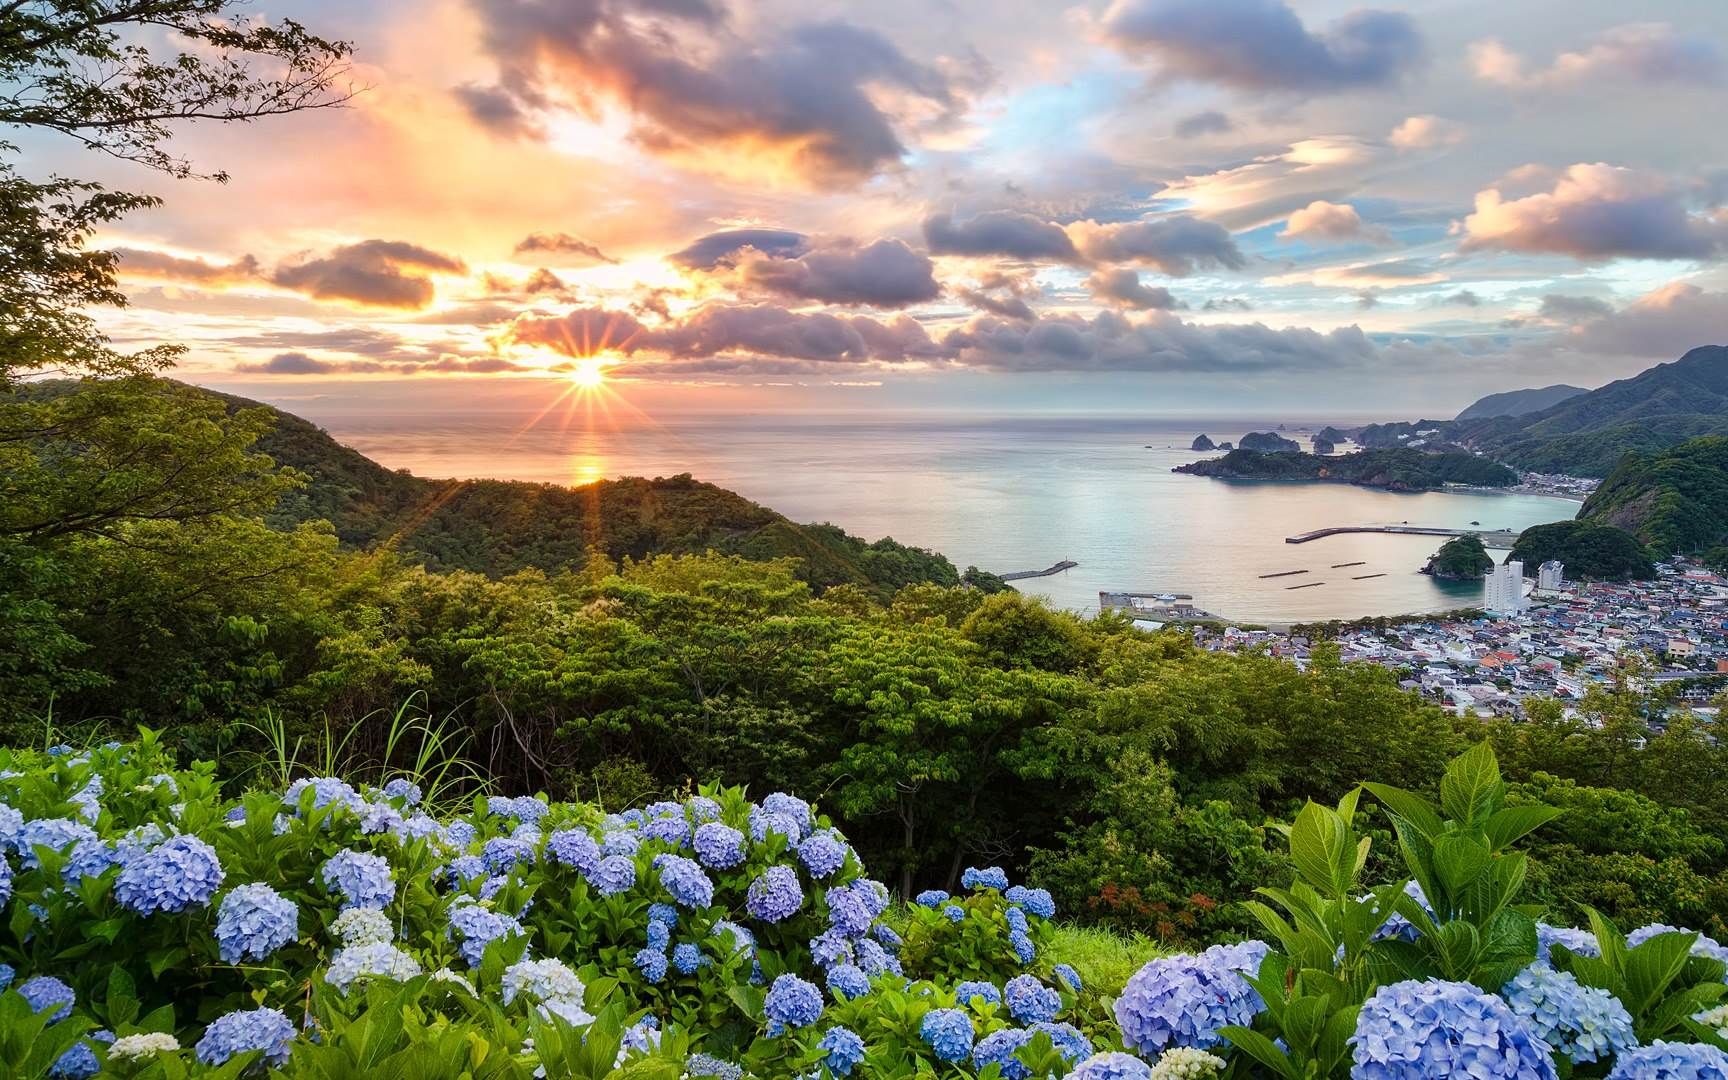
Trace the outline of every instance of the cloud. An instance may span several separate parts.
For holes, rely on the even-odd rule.
[[[1224,311],[1229,310],[1246,312],[1253,310],[1253,306],[1247,299],[1239,297],[1208,298],[1200,308],[1204,311]]]
[[[302,376],[353,374],[384,374],[408,376],[426,373],[483,373],[518,372],[527,370],[501,357],[467,357],[445,353],[430,353],[412,360],[390,362],[376,359],[350,357],[333,359],[312,356],[302,352],[294,351],[277,354],[262,362],[237,364],[236,372],[251,374]]]
[[[1728,344],[1728,292],[1711,292],[1687,282],[1673,282],[1642,296],[1619,311],[1599,313],[1575,323],[1567,332],[1566,341],[1585,352],[1670,360],[1699,345]]]
[[[748,228],[721,231],[705,235],[687,247],[668,256],[668,260],[684,268],[694,270],[713,270],[720,266],[733,264],[740,252],[750,249],[778,257],[794,257],[808,251],[808,237],[801,233],[782,229]]]
[[[1386,239],[1384,230],[1366,228],[1357,210],[1352,205],[1316,200],[1305,207],[1291,214],[1284,229],[1278,234],[1281,239],[1340,241],[1364,238]]]
[[[1542,297],[1539,312],[1541,318],[1552,321],[1570,323],[1610,315],[1614,309],[1607,301],[1594,297],[1557,294],[1547,294]]]
[[[1388,135],[1388,143],[1401,150],[1419,149],[1455,145],[1464,139],[1465,131],[1462,125],[1454,121],[1428,114],[1410,116],[1401,121]]]
[[[226,264],[213,263],[203,259],[182,257],[156,251],[122,247],[111,250],[118,260],[117,270],[122,277],[166,280],[208,286],[224,286],[259,280],[259,260],[248,255]]]
[[[1142,283],[1137,272],[1131,269],[1117,268],[1098,271],[1088,278],[1086,284],[1095,299],[1107,304],[1138,310],[1170,310],[1184,306],[1166,288],[1159,286],[1148,286]]]
[[[531,234],[518,243],[513,250],[515,255],[536,254],[563,256],[572,256],[607,264],[616,264],[618,260],[608,255],[592,243],[563,232]]]
[[[1072,262],[1078,257],[1074,244],[1062,227],[1035,216],[1017,211],[997,210],[982,213],[958,223],[948,214],[934,214],[924,221],[923,230],[927,245],[934,255],[992,256],[1033,261]]]
[[[1480,295],[1468,289],[1464,289],[1442,298],[1437,302],[1442,306],[1457,306],[1473,308],[1480,308],[1484,302]]]
[[[1267,279],[1268,284],[1279,285],[1305,283],[1359,287],[1399,287],[1430,284],[1447,281],[1447,274],[1429,261],[1415,258],[1406,258],[1304,269]]]
[[[241,365],[238,370],[268,374],[322,374],[331,372],[335,368],[329,362],[317,359],[301,352],[286,352],[277,355],[262,363],[250,365]]]
[[[646,328],[630,313],[594,308],[575,308],[561,316],[520,316],[507,331],[508,340],[523,344],[542,346],[570,357],[581,358],[608,352],[629,353],[638,347]]]
[[[1034,321],[1038,317],[1031,307],[1019,296],[997,297],[978,289],[963,288],[957,291],[956,295],[967,304],[981,311],[1001,317],[1027,322]]]
[[[1155,61],[1166,76],[1220,84],[1241,90],[1322,93],[1396,83],[1424,62],[1424,41],[1413,19],[1402,13],[1360,9],[1331,22],[1321,34],[1309,30],[1289,5],[1279,0],[1116,0],[1102,18],[1105,38],[1130,57]]]
[[[495,135],[506,138],[539,139],[545,136],[545,128],[523,105],[516,96],[501,88],[469,84],[454,88],[453,93],[463,108],[475,122]]]
[[[793,257],[776,257],[750,248],[736,262],[735,279],[741,291],[846,306],[862,305],[883,308],[900,308],[935,299],[941,292],[929,257],[894,239],[882,239],[861,247],[843,242],[822,246]]]
[[[460,259],[409,243],[397,241],[369,240],[337,248],[327,255],[279,267],[268,278],[272,283],[323,300],[340,300],[368,306],[408,309],[428,307],[436,295],[432,275],[466,273],[466,266]]]
[[[1257,228],[1281,220],[1315,200],[1341,201],[1361,192],[1365,167],[1391,152],[1382,144],[1353,136],[1319,135],[1297,141],[1280,151],[1187,176],[1168,185],[1162,197],[1185,204],[1195,214],[1234,230]]]
[[[945,72],[911,59],[881,34],[843,22],[796,23],[767,33],[735,33],[722,9],[708,0],[469,0],[483,23],[482,47],[498,66],[498,82],[487,92],[509,98],[518,113],[536,116],[571,106],[594,113],[607,104],[628,111],[634,140],[649,152],[713,172],[787,178],[818,188],[851,188],[899,162],[907,150],[900,132],[916,122],[953,121],[962,103]],[[507,134],[522,128],[516,116],[493,105]],[[472,91],[464,96],[477,120],[488,122],[488,114],[474,110]]]
[[[1154,268],[1172,276],[1187,276],[1202,266],[1238,270],[1247,263],[1227,229],[1182,213],[1125,223],[1100,224],[1090,221],[1078,221],[1067,226],[1066,231],[1083,258],[1093,263],[1127,264]]]
[[[1710,40],[1681,33],[1665,22],[1627,23],[1601,32],[1584,49],[1559,53],[1546,68],[1531,69],[1526,58],[1495,39],[1485,39],[1472,44],[1469,51],[1472,68],[1479,79],[1507,87],[1526,90],[1588,86],[1612,82],[1663,83],[1710,85],[1721,81],[1725,68],[1723,55]]]
[[[1215,325],[1194,324],[1163,312],[1133,320],[1109,310],[1088,319],[1078,316],[1058,316],[1021,326],[983,315],[943,337],[942,346],[959,365],[999,371],[1124,371],[1245,373],[1276,371],[1316,371],[1371,364],[1377,357],[1375,346],[1358,327],[1350,326],[1323,333],[1304,328],[1273,329],[1258,323]]]
[[[939,356],[924,327],[906,315],[883,321],[869,317],[796,312],[771,304],[711,303],[659,326],[647,327],[627,313],[594,308],[576,309],[558,317],[524,316],[514,323],[507,337],[515,343],[540,345],[575,358],[610,352],[626,356],[649,355],[681,360],[728,356],[781,358],[827,363],[896,363]]]
[[[1728,241],[1728,224],[1691,211],[1684,192],[1657,175],[1599,163],[1571,165],[1550,190],[1508,200],[1496,186],[1477,193],[1474,211],[1463,221],[1463,250],[1499,250],[1570,255],[1587,261],[1621,257],[1663,259],[1709,258]]]
[[[1234,130],[1234,124],[1225,113],[1215,110],[1205,110],[1182,118],[1175,124],[1174,133],[1183,138],[1193,138],[1205,135],[1226,133]]]

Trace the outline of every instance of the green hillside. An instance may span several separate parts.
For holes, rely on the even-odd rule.
[[[1580,510],[1580,519],[1621,528],[1633,533],[1659,557],[1702,552],[1728,539],[1728,437],[1714,436],[1693,439],[1655,455],[1628,454]]]
[[[432,480],[387,468],[344,445],[306,419],[236,396],[215,394],[232,410],[263,406],[275,416],[275,426],[258,439],[256,449],[307,476],[307,484],[287,494],[265,518],[273,526],[286,529],[305,521],[328,520],[345,546],[365,549],[386,545],[433,570],[471,570],[497,577],[532,567],[552,571],[582,567],[591,547],[616,560],[716,551],[762,561],[787,557],[801,560],[799,576],[819,589],[842,584],[860,585],[884,595],[911,583],[960,584],[963,576],[945,556],[885,539],[870,543],[831,525],[801,525],[728,490],[681,475],[657,479],[621,478],[576,487],[497,480]],[[1003,587],[992,575],[971,572],[966,580],[988,589]]]
[[[1582,520],[1571,520],[1535,526],[1523,531],[1506,559],[1522,561],[1528,571],[1551,559],[1564,562],[1567,578],[1606,581],[1645,580],[1656,576],[1650,554],[1634,535],[1619,528]]]
[[[1506,416],[1519,416],[1547,409],[1565,400],[1589,392],[1584,388],[1561,384],[1499,393],[1483,397],[1460,412],[1456,418],[1461,421]]]
[[[1517,475],[1506,466],[1466,453],[1431,454],[1411,449],[1366,450],[1341,456],[1323,456],[1299,452],[1271,453],[1237,449],[1221,457],[1178,466],[1174,471],[1228,479],[1303,480],[1339,482],[1402,491],[1433,490],[1452,483],[1480,486],[1506,486],[1516,483]]]

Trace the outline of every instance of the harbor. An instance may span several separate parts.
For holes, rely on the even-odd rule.
[[[1063,560],[1043,570],[1011,572],[997,575],[1002,581],[1008,582],[1053,576],[1071,569],[1078,567],[1079,563],[1071,560]]]

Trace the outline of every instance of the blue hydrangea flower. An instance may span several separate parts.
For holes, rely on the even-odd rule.
[[[620,855],[610,855],[600,860],[592,873],[586,875],[588,881],[601,896],[608,897],[627,891],[634,886],[636,878],[635,864],[630,858]]]
[[[1124,1053],[1112,1051],[1096,1054],[1085,1059],[1069,1074],[1066,1080],[1151,1080],[1151,1067],[1140,1058]]]
[[[974,1026],[967,1014],[958,1009],[940,1008],[926,1013],[920,1024],[920,1034],[938,1059],[952,1063],[964,1061],[971,1054],[974,1037]]]
[[[13,873],[9,862],[4,854],[0,854],[0,909],[4,908],[11,898],[13,887]]]
[[[1607,1080],[1723,1080],[1728,1077],[1728,1054],[1712,1046],[1656,1040],[1647,1046],[1627,1050],[1619,1054]]]
[[[383,801],[363,803],[358,809],[362,834],[373,835],[388,832],[394,834],[403,827],[404,821],[402,814],[390,803]]]
[[[999,891],[1004,891],[1009,887],[1006,872],[1000,867],[990,867],[984,868],[968,867],[963,872],[961,881],[964,888],[971,890],[993,889]]]
[[[832,833],[824,831],[813,834],[797,845],[797,857],[811,876],[817,879],[825,879],[839,871],[845,864],[850,849]]]
[[[488,872],[484,860],[476,855],[463,855],[452,860],[445,868],[445,872],[453,886],[458,888],[473,880],[486,877]]]
[[[934,909],[939,907],[951,899],[950,894],[942,890],[931,889],[922,891],[915,896],[914,902],[921,906]]]
[[[526,823],[536,823],[543,818],[548,809],[546,804],[531,796],[516,797],[490,796],[486,802],[489,815],[503,817],[512,817]]]
[[[9,964],[0,963],[0,992],[3,992],[10,987],[16,975],[15,969]]]
[[[285,804],[296,808],[296,815],[304,793],[309,790],[313,793],[311,803],[312,809],[323,809],[336,804],[355,809],[364,801],[358,792],[344,780],[332,777],[316,777],[296,781],[284,792],[283,799]]]
[[[848,1028],[836,1026],[828,1029],[817,1046],[825,1052],[824,1064],[836,1075],[847,1076],[863,1061],[865,1054],[865,1045],[862,1038]]]
[[[1538,947],[1538,959],[1547,963],[1551,958],[1551,948],[1556,945],[1562,945],[1575,954],[1599,959],[1600,948],[1593,934],[1585,930],[1553,926],[1538,921],[1537,925]]]
[[[1047,1035],[1058,1052],[1065,1060],[1071,1063],[1076,1062],[1092,1053],[1094,1048],[1086,1035],[1073,1025],[1065,1022],[1040,1021],[1031,1025],[1030,1029],[1033,1034],[1043,1033]]]
[[[123,867],[115,885],[114,897],[122,906],[140,914],[149,915],[158,912],[180,912],[208,904],[220,887],[225,874],[216,853],[210,845],[194,836],[180,835],[172,838],[133,859]]]
[[[68,885],[75,886],[84,879],[98,877],[119,862],[117,851],[99,839],[85,839],[77,842],[73,847],[62,869],[62,878]]]
[[[419,786],[409,779],[398,777],[387,782],[382,790],[386,797],[402,801],[408,807],[417,807],[422,800],[423,794]]]
[[[1013,1056],[1031,1041],[1031,1033],[1023,1029],[1013,1028],[1003,1028],[985,1036],[976,1043],[972,1055],[975,1066],[981,1070],[991,1065],[998,1066],[1001,1076],[1007,1080],[1028,1080],[1031,1075],[1031,1068]]]
[[[668,855],[658,860],[661,884],[679,905],[698,910],[711,906],[714,899],[714,884],[698,863],[688,858]]]
[[[585,875],[593,871],[602,857],[599,845],[585,829],[573,828],[553,832],[546,839],[546,851],[554,861],[573,868]]]
[[[751,839],[758,844],[767,842],[770,836],[780,836],[789,845],[795,844],[802,838],[803,830],[799,822],[791,816],[775,814],[758,807],[750,811],[748,824]]]
[[[49,1075],[57,1080],[88,1080],[100,1072],[101,1065],[90,1043],[90,1039],[105,1042],[113,1042],[113,1034],[105,1031],[94,1032],[88,1039],[81,1039],[61,1055],[51,1067]]]
[[[1018,905],[1031,914],[1040,918],[1049,919],[1055,916],[1056,910],[1053,898],[1048,890],[1028,888],[1021,886],[1013,886],[1005,892],[1005,897],[1011,903]]]
[[[602,853],[609,857],[632,857],[640,850],[641,838],[636,833],[620,830],[605,832],[601,840]]]
[[[634,966],[649,983],[658,983],[666,977],[669,964],[666,954],[653,948],[643,948],[636,953],[633,959]]]
[[[650,920],[646,928],[646,936],[648,947],[660,951],[664,951],[670,947],[672,929],[668,924],[658,921]]]
[[[1728,963],[1728,949],[1706,935],[1699,934],[1690,951],[1692,955]],[[1635,947],[1660,933],[1694,933],[1692,931],[1663,924],[1651,924],[1632,931],[1626,937],[1628,947]]]
[[[1637,1043],[1631,1017],[1620,1001],[1606,990],[1581,985],[1571,973],[1558,972],[1539,961],[1518,974],[1501,990],[1501,996],[1513,1011],[1525,1019],[1536,1035],[1576,1064],[1594,1063]]]
[[[51,1009],[49,1021],[57,1022],[70,1016],[75,1000],[75,993],[71,987],[61,980],[52,976],[38,975],[19,985],[17,991],[26,1001],[34,1012],[39,1014]]]
[[[865,898],[857,891],[847,887],[829,888],[824,895],[830,925],[842,933],[853,936],[861,935],[868,930],[875,916]]]
[[[775,792],[764,797],[760,804],[762,809],[767,813],[789,818],[798,824],[801,835],[809,830],[813,823],[813,812],[809,803],[797,797],[781,792]]]
[[[1036,957],[1036,946],[1025,932],[1019,931],[1013,931],[1010,935],[1010,945],[1021,965],[1030,965]]]
[[[964,921],[966,914],[965,910],[960,906],[956,904],[947,904],[942,909],[942,913],[951,923],[958,923]]]
[[[894,929],[884,922],[876,922],[871,929],[871,934],[879,943],[890,949],[899,949],[904,943],[902,938]]]
[[[482,962],[487,944],[500,938],[523,935],[525,931],[516,919],[489,909],[464,898],[465,902],[458,902],[449,910],[448,919],[452,936],[459,938],[459,951],[470,967],[478,967]]]
[[[1045,986],[1033,975],[1019,975],[1008,981],[1004,988],[1004,998],[1011,1015],[1022,1024],[1053,1020],[1062,1007],[1059,992]]]
[[[656,818],[643,826],[643,834],[648,838],[681,847],[690,841],[691,836],[689,824],[681,818]]]
[[[1053,971],[1054,976],[1076,993],[1084,989],[1081,977],[1075,968],[1065,963],[1059,963],[1054,966]]]
[[[36,848],[47,848],[57,852],[64,852],[80,842],[98,840],[96,832],[87,824],[68,818],[47,818],[28,821],[18,828],[14,845],[18,852],[22,866],[26,869],[37,869],[40,864],[36,852]]]
[[[991,982],[969,980],[958,983],[955,988],[956,1000],[964,1005],[976,998],[980,998],[987,1003],[994,1005],[1001,1005],[1003,1000],[1001,991]]]
[[[839,999],[846,1000],[867,995],[870,991],[870,979],[857,965],[847,964],[834,964],[827,972],[826,983],[829,990]]]
[[[262,1051],[266,1062],[278,1066],[286,1063],[296,1032],[294,1026],[281,1011],[273,1008],[260,1008],[255,1010],[230,1012],[212,1022],[194,1048],[197,1059],[207,1065],[222,1065],[235,1055],[255,1051]]]
[[[535,860],[534,842],[513,837],[493,837],[482,844],[481,857],[491,874],[505,874],[519,866],[531,866]]]
[[[1212,946],[1200,954],[1202,958],[1228,970],[1251,974],[1256,974],[1271,948],[1263,941],[1251,939],[1232,944]]]
[[[1499,998],[1464,982],[1410,980],[1379,987],[1362,1007],[1350,1042],[1353,1048],[1352,1078],[1411,1078],[1463,1075],[1484,1079],[1513,1078],[1520,1080],[1554,1080],[1556,1073],[1547,1044]]]
[[[685,1076],[704,1080],[744,1080],[744,1070],[739,1066],[704,1053],[690,1054],[686,1061]]]
[[[721,822],[709,822],[698,827],[694,833],[693,846],[698,858],[704,865],[716,869],[730,869],[742,863],[745,857],[743,833]]]
[[[776,865],[768,868],[750,884],[747,895],[747,909],[755,917],[769,923],[778,923],[795,914],[802,906],[803,894],[795,869],[784,865]]]
[[[1153,1056],[1172,1044],[1207,1049],[1222,1041],[1217,1029],[1229,1025],[1249,1025],[1263,1006],[1258,994],[1235,972],[1210,959],[1179,954],[1152,960],[1132,976],[1115,1002],[1114,1011],[1125,1044],[1144,1056]]]
[[[903,975],[902,967],[899,960],[874,941],[866,939],[858,942],[856,946],[857,964],[869,975],[873,977],[884,974]]]
[[[681,943],[672,950],[671,961],[673,968],[681,974],[689,975],[695,972],[706,962],[706,958],[697,945],[690,943]]]
[[[228,963],[238,963],[245,959],[262,960],[295,938],[298,930],[298,911],[296,905],[265,884],[253,883],[236,887],[224,897],[218,909],[218,920],[215,932],[221,958]]]
[[[465,850],[474,843],[478,836],[478,829],[471,821],[458,820],[449,823],[443,827],[443,839],[447,848],[453,851]]]
[[[327,889],[343,898],[342,908],[357,907],[385,908],[395,896],[395,886],[390,865],[386,859],[373,853],[344,849],[325,861],[321,871],[321,878]]]
[[[0,849],[15,848],[18,836],[24,824],[24,819],[21,812],[5,803],[0,803]]]
[[[1393,912],[1388,918],[1375,932],[1371,938],[1376,941],[1396,938],[1407,941],[1414,941],[1419,936],[1416,926],[1399,913]],[[1415,900],[1430,917],[1434,917],[1434,911],[1419,884],[1413,880],[1404,885],[1404,893]]]
[[[809,940],[808,945],[813,958],[818,965],[825,967],[844,961],[850,962],[854,955],[853,942],[851,936],[832,928]]]
[[[663,902],[656,902],[649,905],[647,916],[650,922],[664,923],[669,928],[676,928],[679,922],[679,914],[677,909],[674,905]]]
[[[691,798],[684,805],[690,819],[696,822],[708,822],[716,820],[721,816],[722,808],[718,802],[710,797],[698,795]]]
[[[770,1020],[790,1028],[806,1027],[814,1023],[821,1017],[824,1006],[821,993],[816,986],[792,974],[782,974],[774,979],[764,1001],[764,1013]]]

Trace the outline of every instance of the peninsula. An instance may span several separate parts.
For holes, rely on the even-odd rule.
[[[1508,487],[1517,483],[1517,474],[1509,467],[1466,453],[1425,454],[1417,450],[1402,449],[1366,450],[1338,456],[1323,456],[1300,452],[1269,453],[1239,448],[1220,457],[1174,467],[1173,472],[1227,479],[1258,480],[1324,481],[1401,491],[1432,491],[1451,484],[1485,487]]]

